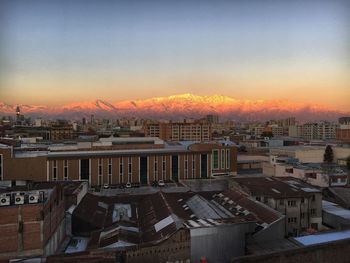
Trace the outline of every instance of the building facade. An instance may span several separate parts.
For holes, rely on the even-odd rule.
[[[0,148],[0,165],[1,175],[0,180],[23,180],[46,181],[85,180],[93,186],[106,184],[110,185],[132,183],[148,184],[159,180],[176,182],[185,179],[194,179],[207,178],[217,175],[235,175],[237,170],[237,152],[236,147],[217,142],[212,143],[197,143],[189,145],[178,145],[174,146],[156,145],[124,145],[129,149],[116,149],[112,146],[104,146],[81,150],[65,150],[59,147],[57,151],[16,151],[10,146]]]
[[[204,122],[194,121],[196,122],[181,122],[159,123],[149,123],[145,124],[144,129],[145,136],[150,137],[158,137],[162,139],[168,141],[209,141],[212,139],[211,130],[211,124]]]
[[[301,234],[306,232],[310,228],[317,230],[321,229],[322,225],[322,193],[319,189],[314,188],[307,184],[291,177],[278,178],[272,177],[242,177],[238,178],[234,178],[231,188],[238,188],[246,192],[258,201],[266,204],[286,216],[286,233],[290,236],[298,236]]]

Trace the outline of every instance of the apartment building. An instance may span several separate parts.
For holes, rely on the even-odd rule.
[[[94,186],[106,184],[112,185],[116,184],[135,183],[148,184],[159,180],[176,182],[185,179],[192,179],[207,178],[218,175],[235,175],[237,171],[237,150],[235,146],[224,141],[201,143],[175,143],[169,144],[157,139],[153,143],[147,138],[120,138],[111,144],[104,142],[96,143],[96,146],[85,143],[83,149],[73,145],[52,147],[45,149],[35,150],[5,146],[0,147],[0,180],[17,180],[52,181],[83,180],[88,181],[90,185]]]
[[[322,192],[319,190],[299,180],[292,177],[285,177],[281,178],[271,177],[240,177],[238,178],[233,178],[231,186],[232,189],[239,189],[252,196],[256,200],[265,204],[278,211],[286,216],[286,233],[291,236],[298,236],[303,233],[307,232],[310,228],[317,230],[322,229]]]
[[[170,141],[209,141],[212,139],[211,128],[211,124],[207,122],[196,121],[192,122],[179,122],[159,123],[161,122],[153,123],[146,123],[144,126],[144,130],[145,136],[150,137],[158,137],[163,140]]]
[[[59,140],[69,140],[73,139],[75,135],[74,133],[73,126],[72,124],[64,123],[57,123],[59,124],[55,124],[50,127],[50,139],[54,141]]]
[[[309,140],[327,140],[334,139],[336,138],[336,134],[337,124],[330,122],[310,122],[302,125],[298,125],[290,126],[288,132],[290,137],[291,136],[296,137],[300,137]]]

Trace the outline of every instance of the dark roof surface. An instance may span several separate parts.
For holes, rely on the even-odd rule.
[[[307,184],[295,178],[291,177],[267,177],[242,177],[233,179],[236,184],[243,190],[249,193],[254,196],[262,196],[271,197],[277,199],[289,198],[298,197],[305,197],[311,195],[316,192],[321,192],[313,186]]]

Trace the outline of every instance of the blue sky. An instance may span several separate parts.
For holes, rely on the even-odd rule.
[[[10,103],[36,103],[57,105],[76,101],[100,98],[112,101],[168,95],[188,92],[202,95],[221,94],[243,99],[288,98],[292,100],[326,104],[344,109],[350,109],[349,96],[349,28],[350,6],[348,1],[177,1],[129,1],[83,0],[79,1],[1,0],[0,5],[0,71],[0,94],[3,101]]]

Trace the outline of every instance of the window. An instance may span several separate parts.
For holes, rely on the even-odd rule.
[[[119,175],[121,179],[123,176],[123,157],[120,157],[119,162]]]
[[[316,215],[316,209],[311,209],[310,212],[311,215]]]
[[[225,149],[222,149],[221,152],[221,169],[224,169],[225,167]]]
[[[230,149],[226,149],[226,168],[229,169],[230,169]]]
[[[53,163],[53,180],[55,180],[56,182],[57,178],[57,160],[54,160]]]
[[[317,178],[317,174],[315,173],[305,173],[305,177],[308,178],[316,179]]]
[[[131,182],[132,170],[132,159],[130,156],[128,159],[128,181]]]
[[[289,217],[288,219],[288,223],[296,223],[297,222],[297,218],[295,217]]]
[[[112,158],[109,158],[108,161],[108,183],[111,184],[112,184]]]
[[[293,173],[293,168],[286,168],[285,171],[287,173]]]
[[[68,160],[64,160],[64,180],[68,180]]]
[[[158,180],[158,175],[157,177],[158,173],[157,175],[158,171],[158,167],[157,156],[155,156],[154,165],[154,179],[157,180]]]
[[[213,169],[219,169],[219,165],[218,154],[218,150],[213,150]]]
[[[100,157],[98,160],[98,175],[101,176],[103,172],[102,161],[102,160]]]
[[[304,203],[305,201],[305,199],[303,198],[301,198],[301,203]]]
[[[288,201],[288,206],[291,207],[295,207],[296,205],[296,201],[295,200],[292,200]]]
[[[166,172],[166,161],[165,156],[162,156],[162,180],[164,180]]]
[[[315,201],[315,195],[312,195],[312,196],[311,200],[314,201]]]
[[[279,203],[280,205],[284,205],[284,200],[282,199],[280,199]]]
[[[103,161],[100,157],[98,160],[98,185],[102,185],[103,181],[103,176],[102,178],[103,171],[103,167],[102,165]]]
[[[112,175],[112,158],[109,158],[108,161],[108,174],[111,175]]]
[[[0,158],[0,180],[3,180],[3,156],[1,153]]]
[[[300,218],[303,219],[305,218],[305,213],[303,212],[300,213]]]
[[[195,155],[192,155],[192,178],[196,177],[195,176]]]
[[[188,176],[188,155],[185,155],[185,177],[187,180]]]

